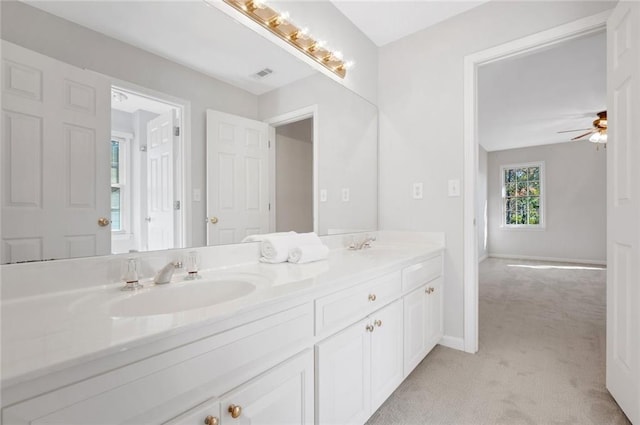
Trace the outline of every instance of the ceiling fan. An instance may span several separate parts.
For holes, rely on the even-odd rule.
[[[581,139],[589,135],[589,141],[598,144],[605,144],[606,148],[607,138],[607,111],[602,111],[597,114],[598,118],[593,121],[593,127],[589,129],[581,129],[561,131],[557,133],[562,133],[582,131],[587,131],[586,133],[582,134],[571,139],[573,141]]]

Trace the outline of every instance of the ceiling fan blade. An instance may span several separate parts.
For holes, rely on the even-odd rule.
[[[597,130],[592,130],[588,132],[576,137],[572,138],[571,141],[577,140],[591,134],[595,132]]]
[[[556,133],[565,133],[572,132],[583,131],[592,130],[589,128],[585,129],[579,129],[571,130],[559,131]]]

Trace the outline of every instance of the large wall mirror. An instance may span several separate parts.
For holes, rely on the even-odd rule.
[[[279,231],[315,231],[321,235],[377,229],[377,148],[378,108],[232,18],[222,10],[200,1],[118,2],[84,1],[1,1],[2,37],[2,264],[241,242],[247,235]]]

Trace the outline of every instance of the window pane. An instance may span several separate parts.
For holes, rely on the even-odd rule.
[[[527,176],[526,169],[521,168],[517,168],[515,172],[516,172],[516,178],[518,182],[521,181],[525,181]]]
[[[120,181],[119,171],[120,165],[120,154],[119,150],[120,150],[119,142],[111,140],[111,184],[118,184]]]
[[[112,187],[111,190],[111,227],[112,231],[116,231],[121,230],[121,193],[120,188]]]
[[[540,167],[530,167],[528,170],[528,180],[537,181],[541,180],[540,179],[539,173],[540,171]]]
[[[517,185],[517,196],[526,196],[527,194],[527,183],[525,182],[518,182]]]
[[[537,196],[541,195],[540,194],[540,183],[536,181],[537,182],[529,182],[528,189],[528,195]]]
[[[514,183],[507,183],[506,185],[506,189],[505,193],[506,197],[511,197],[516,196],[516,184]]]
[[[515,170],[511,169],[507,169],[506,171],[505,169],[505,181],[508,182],[515,182],[516,180],[515,174]]]

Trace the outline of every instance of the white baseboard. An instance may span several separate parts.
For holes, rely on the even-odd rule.
[[[483,261],[488,258],[489,258],[489,255],[487,254],[485,254],[478,258],[478,260],[479,263]]]
[[[439,343],[441,345],[450,348],[462,351],[464,351],[464,339],[462,338],[449,336],[445,335],[446,336],[443,336]]]
[[[522,260],[545,261],[555,262],[570,263],[606,266],[606,260],[592,260],[569,258],[545,257],[531,256],[521,255],[499,254],[489,253],[487,257],[494,258],[505,259]]]

